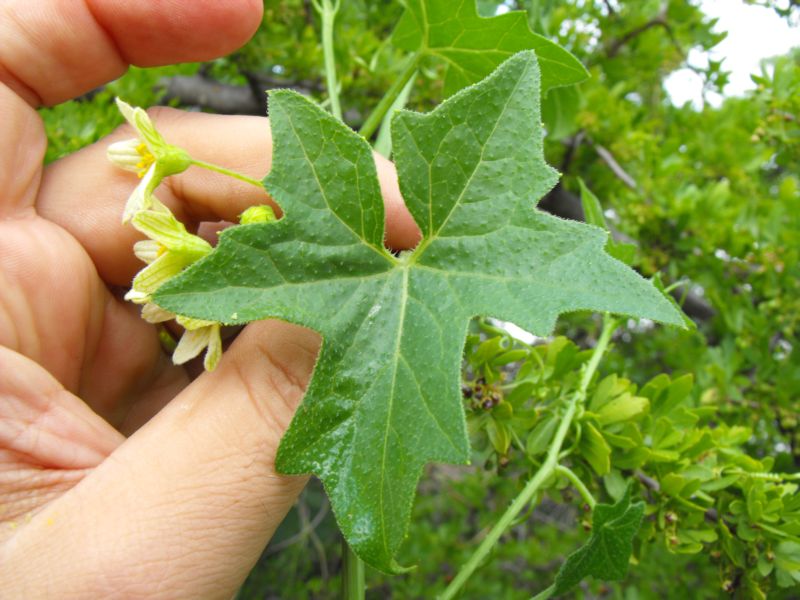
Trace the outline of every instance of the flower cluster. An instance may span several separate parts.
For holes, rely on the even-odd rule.
[[[210,252],[213,248],[207,241],[188,232],[185,227],[153,193],[165,177],[185,171],[192,163],[192,159],[184,150],[168,144],[156,129],[146,112],[140,108],[135,108],[118,99],[117,103],[121,113],[138,134],[137,138],[112,144],[108,149],[108,158],[115,165],[138,174],[141,181],[129,198],[124,209],[123,223],[130,223],[148,238],[134,244],[134,254],[147,265],[135,277],[130,290],[124,298],[142,306],[142,317],[150,323],[161,323],[175,319],[185,330],[173,353],[173,363],[182,365],[206,350],[204,361],[205,369],[211,371],[217,366],[222,353],[220,323],[189,318],[166,311],[152,302],[152,296],[161,285]]]

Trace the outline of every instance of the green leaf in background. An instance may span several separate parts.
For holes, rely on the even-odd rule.
[[[582,456],[592,467],[597,474],[601,476],[606,474],[610,471],[611,465],[610,460],[611,452],[611,448],[598,430],[590,423],[587,422],[583,424],[583,431],[579,446],[580,451]]]
[[[313,103],[292,91],[274,91],[269,98],[275,159],[265,186],[285,211],[278,222],[225,229],[214,252],[160,289],[155,302],[177,313],[233,324],[274,317],[312,327],[325,339],[306,396],[280,446],[276,467],[287,474],[314,473],[323,481],[341,529],[351,547],[364,561],[382,571],[400,571],[394,558],[405,535],[416,485],[424,465],[431,461],[466,463],[469,452],[460,388],[461,355],[470,319],[481,314],[512,322],[537,334],[549,334],[560,312],[588,309],[623,313],[681,325],[681,315],[642,277],[602,252],[608,235],[598,229],[534,211],[533,204],[555,184],[557,174],[543,162],[538,63],[533,52],[522,52],[510,59],[485,81],[458,94],[427,115],[403,112],[395,117],[392,134],[402,194],[424,237],[418,247],[397,257],[383,247],[384,212],[371,149],[363,139]]]
[[[599,200],[585,184],[581,178],[578,179],[581,191],[581,201],[585,219],[587,223],[601,228],[607,231],[611,231],[607,223]],[[632,265],[636,257],[637,248],[634,244],[619,242],[610,237],[605,250],[611,255],[627,265]]]
[[[526,443],[526,452],[531,457],[535,457],[546,452],[559,423],[555,415],[549,414],[540,420],[528,436]]]
[[[570,86],[551,89],[542,100],[542,117],[547,129],[547,137],[551,140],[561,140],[573,134],[577,128],[576,117],[580,109],[580,93],[576,86]]]
[[[777,571],[777,580],[780,587],[787,588],[800,584],[800,543],[786,540],[777,544],[774,550],[776,571]]]
[[[486,18],[478,15],[475,0],[407,0],[405,12],[393,33],[392,42],[401,49],[440,59],[447,63],[444,92],[447,96],[486,77],[502,62],[519,51],[532,49],[536,52],[541,70],[541,89],[543,93],[551,88],[575,84],[587,78],[588,74],[582,64],[571,54],[556,44],[530,30],[527,15],[524,11],[513,11],[497,16]]]
[[[563,594],[589,575],[604,581],[623,580],[627,574],[629,561],[633,550],[632,541],[639,529],[644,514],[645,504],[641,502],[631,503],[631,492],[634,485],[629,485],[623,497],[613,505],[597,504],[594,509],[591,535],[586,544],[569,556],[557,574],[552,595]]]

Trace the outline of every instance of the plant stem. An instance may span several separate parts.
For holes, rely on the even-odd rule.
[[[554,474],[558,465],[559,453],[569,430],[577,408],[585,401],[587,389],[608,346],[617,324],[612,318],[606,317],[601,335],[590,359],[584,369],[579,389],[570,397],[557,431],[542,465],[494,526],[483,541],[440,596],[440,600],[451,600],[468,580],[515,518],[532,499],[544,482]]]
[[[352,551],[344,538],[342,538],[343,565],[342,580],[342,596],[343,600],[363,600],[365,597],[365,581],[364,564]]]
[[[363,137],[369,139],[380,124],[383,118],[407,84],[412,78],[416,71],[419,58],[419,54],[413,54],[405,63],[402,73],[393,83],[374,110],[370,114],[362,126],[359,132]]]
[[[531,500],[540,487],[553,474],[557,461],[558,453],[565,438],[574,415],[577,404],[578,394],[576,393],[571,398],[545,461],[537,472],[511,504],[457,575],[447,587],[440,598],[446,600],[452,599],[470,577],[518,514]]]
[[[555,472],[566,477],[579,492],[587,505],[593,510],[596,504],[596,501],[581,479],[570,469],[562,465],[556,465]]]
[[[196,159],[192,159],[192,164],[201,168],[223,174],[250,184],[263,189],[263,185],[261,181],[254,179],[242,174],[217,165]]]
[[[390,158],[392,148],[391,127],[391,118],[394,112],[404,108],[408,100],[416,72],[415,72],[403,88],[398,96],[392,104],[382,120],[380,129],[377,136],[374,147],[374,150],[386,158]]]
[[[322,21],[321,25],[326,83],[332,113],[337,119],[342,120],[342,112],[339,99],[339,92],[336,71],[334,49],[334,22],[340,6],[340,0],[333,2],[329,0],[321,0],[321,6],[318,1],[314,1],[314,6],[320,14]]]
[[[613,333],[616,329],[618,325],[617,321],[608,315],[605,315],[603,322],[603,329],[581,379],[579,393],[585,398],[588,387],[599,365],[599,363],[607,349]]]
[[[552,585],[547,588],[532,598],[531,600],[546,600],[550,598],[555,590],[555,586]]]

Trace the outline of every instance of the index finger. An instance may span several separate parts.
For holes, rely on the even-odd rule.
[[[150,66],[210,59],[229,53],[246,42],[257,29],[261,21],[263,6],[261,0],[201,0],[158,2],[143,2],[139,0],[87,0],[80,2],[61,2],[37,0],[8,0],[0,4],[0,80],[33,106],[51,105],[77,96],[121,75],[129,65]]]
[[[104,281],[118,285],[128,285],[141,264],[132,254],[132,244],[142,237],[131,227],[121,223],[123,205],[137,183],[136,176],[111,165],[105,156],[109,141],[133,136],[133,129],[124,128],[111,136],[55,163],[46,169],[37,206],[39,214],[65,228],[85,247]],[[183,148],[194,158],[217,164],[259,180],[267,173],[271,165],[272,143],[267,119],[262,117],[215,115],[160,108],[150,112],[155,124],[168,142]],[[191,168],[186,172],[168,179],[156,192],[157,196],[173,210],[178,218],[188,223],[190,227],[200,221],[234,220],[249,206],[271,202],[264,189],[212,172]],[[407,249],[416,244],[420,235],[418,227],[403,203],[393,164],[376,154],[377,170],[386,209],[386,243],[394,249]]]
[[[0,110],[3,122],[0,137],[0,216],[29,212],[36,196],[46,141],[41,120],[33,109],[42,104],[54,104],[78,95],[119,76],[131,64],[150,66],[188,60],[203,60],[227,53],[246,42],[260,24],[263,6],[260,0],[177,0],[154,2],[135,0],[88,0],[69,2],[50,0],[4,0],[0,5]]]

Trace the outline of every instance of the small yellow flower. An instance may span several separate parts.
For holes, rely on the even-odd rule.
[[[212,248],[210,244],[198,236],[188,233],[184,225],[176,219],[166,207],[153,197],[154,209],[137,211],[133,217],[132,223],[135,228],[146,235],[151,239],[137,242],[134,246],[134,252],[137,257],[148,265],[135,276],[130,292],[126,295],[126,299],[136,303],[150,303],[150,296],[166,281],[210,252]]]
[[[146,112],[140,108],[131,106],[118,98],[116,102],[120,111],[139,137],[111,144],[107,151],[108,160],[121,168],[137,173],[141,181],[127,201],[123,215],[123,223],[129,222],[138,211],[152,208],[153,192],[165,177],[185,171],[192,163],[191,157],[182,149],[167,143],[155,127]]]
[[[148,265],[135,276],[131,290],[124,296],[128,300],[142,305],[142,318],[151,323],[160,323],[174,319],[185,328],[184,332],[173,354],[173,363],[182,364],[197,356],[205,349],[204,367],[209,371],[214,370],[222,355],[222,346],[220,332],[220,323],[195,319],[175,314],[152,303],[152,294],[168,280],[178,274],[189,265],[211,252],[210,244],[198,236],[191,234],[154,195],[151,209],[137,211],[132,218],[132,223],[135,228],[146,235],[149,239],[137,242],[134,246],[134,254]]]
[[[220,323],[189,318],[177,315],[176,321],[185,328],[184,332],[173,354],[173,364],[183,364],[199,355],[205,349],[204,369],[212,372],[216,367],[222,355],[222,345],[220,333]]]

